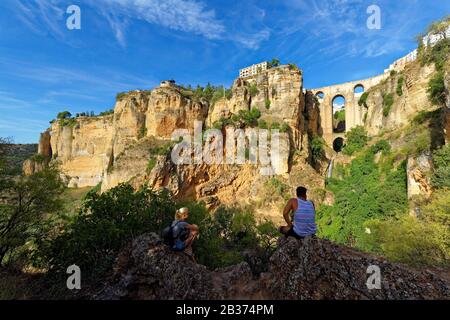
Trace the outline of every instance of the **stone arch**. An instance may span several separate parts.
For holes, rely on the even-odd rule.
[[[316,92],[315,96],[319,99],[322,100],[324,99],[325,95],[323,91],[320,91]]]
[[[333,133],[340,133],[345,132],[346,128],[346,124],[345,121],[346,117],[345,113],[346,109],[346,104],[347,100],[344,95],[340,94],[336,94],[331,101],[332,111],[332,113]]]
[[[365,88],[363,84],[359,83],[360,84],[355,85],[353,89],[354,94],[361,94],[365,92]]]
[[[345,144],[344,143],[344,138],[340,137],[337,137],[337,138],[333,140],[333,150],[336,152],[341,152]]]

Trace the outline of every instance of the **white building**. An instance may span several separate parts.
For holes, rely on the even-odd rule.
[[[242,78],[249,77],[255,75],[260,72],[267,70],[268,66],[268,62],[264,62],[256,64],[255,64],[251,66],[244,68],[240,70],[240,75],[238,75]]]

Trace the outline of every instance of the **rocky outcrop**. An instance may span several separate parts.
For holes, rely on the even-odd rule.
[[[416,211],[416,206],[414,200],[419,200],[422,198],[428,199],[431,196],[432,190],[431,182],[429,177],[432,171],[432,157],[430,153],[422,153],[416,157],[412,156],[408,156],[406,172],[407,170],[407,184],[408,198],[410,201],[411,206],[410,211],[410,215],[417,216]]]
[[[184,253],[172,253],[161,241],[157,235],[153,234],[141,236],[134,240],[130,247],[121,252],[116,261],[114,272],[109,283],[101,293],[97,295],[95,299],[107,300],[116,299],[128,299],[189,300],[198,299],[202,300],[211,299],[250,298],[257,298],[259,295],[251,296],[259,289],[251,287],[252,273],[248,265],[244,263],[236,266],[212,272],[205,267],[194,263]]]
[[[364,125],[369,135],[373,136],[378,134],[383,130],[390,130],[407,125],[416,114],[421,111],[431,111],[437,108],[431,104],[428,98],[427,90],[429,81],[435,72],[434,66],[432,65],[421,67],[420,63],[416,62],[407,65],[402,73],[393,74],[380,84],[372,88],[368,92],[366,118]],[[392,94],[393,102],[392,107],[386,108],[384,102],[388,94]],[[402,95],[398,96],[397,89],[400,78],[403,78]]]
[[[283,238],[278,241],[278,248],[271,257],[267,272],[255,276],[249,266],[245,263],[212,271],[203,266],[194,263],[184,254],[171,252],[155,234],[146,234],[135,239],[130,246],[121,252],[116,261],[113,274],[104,288],[94,299],[306,299],[432,299],[450,299],[450,281],[428,270],[419,272],[399,264],[392,264],[383,259],[317,238],[308,238],[303,240],[287,239]],[[379,289],[366,286],[371,274],[367,271],[370,266],[379,267],[381,279]]]

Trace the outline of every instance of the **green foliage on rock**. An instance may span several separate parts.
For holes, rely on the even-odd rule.
[[[356,152],[360,150],[367,144],[368,138],[367,132],[365,130],[363,126],[356,126],[346,133],[346,144],[343,150],[343,153],[347,155],[352,155]]]
[[[358,101],[358,105],[361,106],[365,106],[363,107],[368,108],[367,103],[367,99],[369,95],[369,93],[368,92],[364,92],[360,97]]]
[[[310,147],[311,157],[313,162],[316,163],[323,159],[325,156],[325,140],[320,136],[315,136],[310,139],[310,144],[309,142]]]
[[[397,83],[396,92],[398,96],[402,96],[403,94],[403,89],[404,77],[402,76],[400,76],[397,81]]]
[[[259,91],[256,84],[254,83],[249,86],[249,93],[251,97],[254,97],[259,94]]]
[[[386,117],[389,115],[391,109],[394,102],[394,96],[392,93],[388,93],[383,95],[383,116]]]
[[[386,219],[397,214],[404,214],[407,209],[406,172],[406,162],[395,169],[391,167],[382,167],[374,162],[375,152],[381,147],[385,149],[381,144],[378,148],[369,149],[354,159],[348,167],[341,171],[341,179],[333,178],[329,180],[328,187],[334,194],[336,203],[332,206],[322,206],[318,212],[319,235],[340,243],[349,245],[368,250],[363,241],[366,233],[365,222],[371,219],[378,218]]]
[[[433,163],[435,169],[431,178],[432,183],[435,188],[450,188],[450,145],[447,144],[441,148],[434,151],[433,154]]]
[[[427,92],[428,94],[429,100],[435,105],[441,105],[441,106],[445,105],[446,101],[446,91],[444,79],[444,73],[443,71],[439,71],[431,78],[428,84]]]
[[[116,101],[119,101],[127,97],[128,93],[126,92],[121,92],[117,94],[116,97]]]
[[[67,119],[72,117],[72,114],[68,111],[62,111],[64,112],[59,112],[57,115],[57,119],[59,120],[63,119]]]

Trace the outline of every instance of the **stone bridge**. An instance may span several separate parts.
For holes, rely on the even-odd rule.
[[[389,73],[384,73],[380,75],[366,79],[318,88],[312,89],[308,89],[319,99],[320,105],[321,125],[323,132],[323,137],[328,145],[332,146],[336,143],[342,143],[346,132],[358,125],[363,125],[365,111],[364,107],[360,107],[358,104],[359,99],[363,92],[378,84],[389,76]],[[345,99],[345,129],[341,130],[335,130],[333,123],[333,102],[337,97],[341,97]]]

